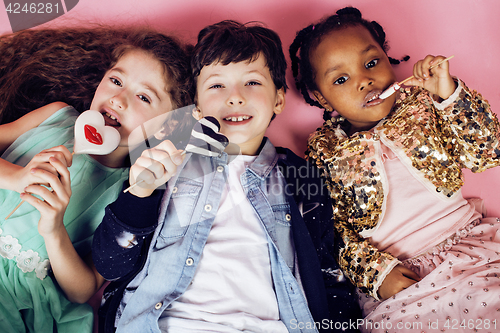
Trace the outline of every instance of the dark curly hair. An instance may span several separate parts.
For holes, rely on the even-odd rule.
[[[278,90],[282,88],[286,91],[287,87],[286,80],[286,70],[287,64],[283,51],[281,41],[277,33],[270,29],[253,23],[242,24],[236,21],[230,20],[225,20],[202,29],[199,34],[197,43],[194,48],[191,63],[193,76],[195,80],[199,75],[203,67],[218,63],[225,65],[233,62],[250,61],[254,61],[261,53],[264,56],[272,78],[275,85]]]
[[[297,34],[289,49],[292,66],[291,66],[297,89],[301,92],[306,102],[311,105],[323,109],[320,103],[315,100],[309,95],[309,91],[318,90],[315,81],[315,73],[310,62],[310,52],[317,47],[325,36],[331,32],[354,26],[364,26],[370,33],[374,39],[387,54],[389,48],[383,28],[375,21],[369,21],[363,18],[360,11],[353,7],[346,7],[337,11],[336,14],[329,16],[314,24],[312,24],[297,32]],[[323,117],[326,120],[330,119],[331,113],[325,110]],[[390,62],[397,65],[401,61],[389,57]],[[402,59],[405,61],[410,58],[407,56]]]
[[[190,104],[193,96],[193,89],[190,74],[189,57],[184,46],[174,38],[157,32],[145,29],[128,29],[104,27],[80,28],[25,30],[0,37],[0,123],[8,123],[35,109],[55,101],[62,101],[73,106],[81,112],[89,108],[96,89],[106,71],[111,68],[126,51],[132,49],[141,49],[151,54],[165,65],[167,79],[174,108]]]

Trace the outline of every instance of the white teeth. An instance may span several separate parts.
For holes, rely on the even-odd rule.
[[[244,120],[246,120],[250,118],[249,116],[240,116],[236,117],[234,116],[232,117],[228,117],[224,118],[224,120],[229,121],[236,122],[240,122]]]
[[[378,94],[377,94],[373,96],[368,102],[370,102],[378,98]]]

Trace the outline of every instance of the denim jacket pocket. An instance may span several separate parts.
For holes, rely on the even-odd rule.
[[[172,193],[168,205],[164,222],[155,245],[155,249],[160,249],[173,243],[178,239],[184,236],[189,226],[203,185],[201,182],[193,181],[192,179],[179,177],[175,185],[172,189]]]
[[[291,217],[290,208],[289,204],[275,204],[277,205],[272,205],[272,209],[277,223],[282,226],[289,227],[291,226]]]

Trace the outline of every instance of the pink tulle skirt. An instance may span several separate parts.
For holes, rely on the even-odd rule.
[[[382,302],[359,292],[360,303],[366,319],[357,327],[364,332],[500,332],[500,218],[483,218],[473,222],[429,251],[417,257],[406,260],[402,264],[418,274],[423,280]]]

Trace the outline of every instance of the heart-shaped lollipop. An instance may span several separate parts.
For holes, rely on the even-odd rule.
[[[117,148],[121,138],[119,132],[114,128],[109,126],[105,126],[105,122],[103,116],[99,111],[89,110],[82,113],[76,120],[74,129],[75,133],[75,141],[73,153],[76,154],[84,154],[105,155],[110,153]]]
[[[84,154],[105,155],[110,153],[117,148],[121,138],[119,133],[114,127],[105,126],[105,122],[103,116],[99,111],[89,110],[80,114],[76,120],[74,129],[75,139],[73,154]],[[5,219],[6,220],[20,207],[24,200],[22,200]]]

